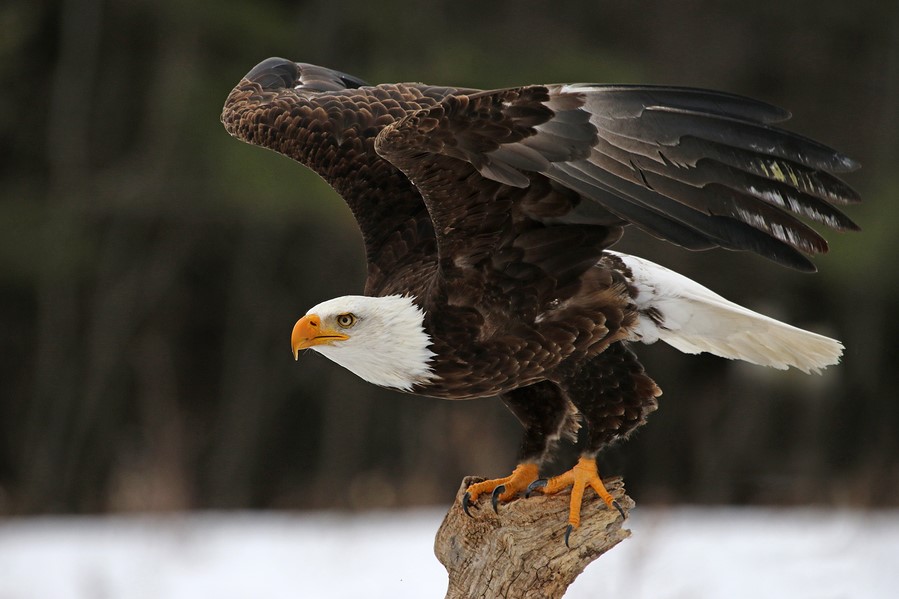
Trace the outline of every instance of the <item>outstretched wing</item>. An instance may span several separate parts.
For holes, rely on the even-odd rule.
[[[381,131],[375,149],[407,174],[422,193],[435,224],[440,256],[458,260],[473,252],[488,251],[513,231],[528,227],[528,218],[565,217],[575,211],[576,200],[566,209],[541,210],[544,204],[525,193],[530,188],[559,185],[599,204],[601,223],[628,222],[654,235],[691,249],[722,248],[752,251],[793,268],[815,270],[806,255],[825,252],[828,245],[818,233],[795,216],[803,216],[838,230],[857,229],[856,225],[833,205],[858,202],[858,194],[833,174],[858,167],[853,161],[828,147],[771,125],[788,118],[790,114],[770,105],[734,95],[686,88],[578,84],[527,87],[454,96],[410,115]]]
[[[385,128],[375,140],[375,150],[406,174],[422,195],[434,225],[441,274],[451,284],[443,287],[451,295],[482,298],[481,305],[499,307],[501,314],[533,315],[559,299],[610,287],[611,281],[584,281],[581,276],[598,262],[604,250],[620,238],[625,220],[596,203],[574,224],[574,216],[582,216],[584,197],[575,190],[536,171],[548,162],[543,154],[558,160],[572,160],[589,152],[594,135],[585,111],[576,116],[583,122],[571,123],[570,136],[552,147],[541,147],[542,155],[527,149],[518,152],[517,146],[533,136],[535,128],[550,121],[557,112],[542,103],[548,99],[546,88],[532,88],[452,95],[430,109],[418,111]],[[491,153],[509,147],[508,163],[491,160]],[[541,164],[524,163],[534,154]]]
[[[368,268],[366,293],[374,295],[400,293],[419,287],[433,274],[436,252],[431,221],[420,195],[405,176],[388,162],[377,156],[373,149],[374,138],[383,127],[421,108],[434,105],[455,90],[451,88],[396,85],[368,86],[361,80],[332,69],[271,57],[254,67],[229,94],[223,109],[222,120],[228,132],[246,142],[268,148],[302,163],[323,177],[345,200],[352,210],[364,238]]]

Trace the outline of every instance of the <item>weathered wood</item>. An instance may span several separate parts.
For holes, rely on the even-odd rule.
[[[622,526],[624,522],[617,510],[610,509],[591,491],[585,492],[580,527],[570,534],[570,549],[564,544],[564,534],[567,527],[570,495],[566,492],[551,496],[538,495],[500,505],[498,514],[493,511],[488,496],[480,499],[470,518],[463,512],[460,501],[468,486],[484,479],[466,476],[435,538],[435,555],[448,571],[450,581],[445,599],[462,599],[529,598],[552,599],[562,597],[568,587],[587,565],[631,534]],[[627,514],[635,504],[625,493],[622,478],[611,478],[603,483]]]

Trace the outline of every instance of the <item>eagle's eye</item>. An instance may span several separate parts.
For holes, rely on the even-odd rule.
[[[349,328],[353,326],[356,322],[356,318],[354,314],[350,313],[339,314],[336,318],[336,321],[339,326],[343,328]]]

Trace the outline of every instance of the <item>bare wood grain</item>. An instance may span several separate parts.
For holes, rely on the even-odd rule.
[[[570,534],[570,548],[565,546],[564,535],[567,526],[570,494],[566,492],[551,496],[538,495],[500,505],[498,514],[494,512],[487,497],[479,501],[472,517],[466,516],[461,507],[461,498],[468,486],[483,479],[466,476],[435,538],[435,554],[450,575],[446,599],[540,598],[551,599],[562,597],[568,587],[587,565],[630,535],[630,531],[622,527],[624,521],[616,510],[611,510],[590,490],[584,495],[581,526]],[[627,515],[635,502],[625,494],[622,478],[612,478],[603,482]]]

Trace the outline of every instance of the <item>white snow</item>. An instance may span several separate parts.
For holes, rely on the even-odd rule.
[[[166,516],[58,517],[0,520],[0,599],[197,599],[280,598],[389,599],[444,597],[447,576],[433,555],[432,542],[445,510],[427,510],[358,514],[330,513],[207,513]],[[565,596],[571,599],[606,597],[694,599],[824,598],[899,598],[899,511],[870,512],[787,509],[675,508],[637,508],[628,523],[634,535],[589,566]]]

